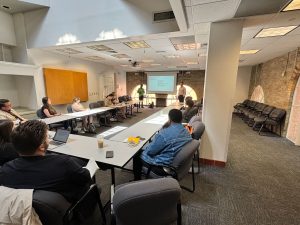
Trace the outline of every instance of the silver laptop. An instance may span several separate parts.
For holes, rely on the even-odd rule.
[[[70,132],[68,130],[58,129],[56,132],[54,137],[52,138],[54,139],[49,142],[50,145],[59,146],[66,143],[68,139]]]

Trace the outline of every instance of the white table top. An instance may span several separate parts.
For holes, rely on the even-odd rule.
[[[141,143],[133,148],[126,143],[108,140],[104,140],[104,148],[98,148],[98,144],[96,138],[74,135],[70,134],[68,141],[66,144],[60,146],[50,150],[49,151],[87,159],[91,159],[92,157],[95,161],[111,165],[118,167],[123,167],[136,153],[140,149],[142,145]],[[106,151],[114,151],[114,154],[113,158],[106,158]],[[55,132],[48,132],[53,136]]]
[[[66,115],[64,114],[62,115],[56,116],[48,118],[43,119],[39,120],[42,121],[46,123],[47,125],[55,123],[57,123],[68,120],[75,119],[76,117],[70,115]]]

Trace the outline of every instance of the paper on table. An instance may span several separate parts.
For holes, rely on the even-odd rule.
[[[145,123],[156,124],[162,125],[166,123],[168,120],[168,115],[162,115],[158,116],[152,119],[145,122]]]
[[[83,167],[89,170],[91,177],[92,178],[95,174],[98,169],[99,169],[98,165],[97,165],[95,160],[92,158],[91,158],[86,166],[87,167]]]
[[[115,127],[110,129],[98,135],[101,135],[105,137],[116,133],[121,131],[127,128],[128,127],[121,126],[117,126]]]

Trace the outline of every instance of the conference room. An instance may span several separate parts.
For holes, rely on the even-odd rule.
[[[120,0],[79,2],[52,0],[0,0],[0,185],[1,197],[0,224],[150,224],[299,224],[299,147],[300,139],[299,112],[300,62],[299,45],[300,13],[298,0],[272,0],[262,1],[240,0],[219,1],[209,0]],[[10,214],[13,210],[18,213],[13,217],[18,221],[25,217],[27,222],[14,222]],[[7,202],[12,201],[20,201],[14,205]]]

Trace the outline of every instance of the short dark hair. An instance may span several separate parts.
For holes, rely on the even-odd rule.
[[[10,120],[0,120],[0,142],[1,146],[2,144],[10,142],[10,137],[13,129],[14,123]]]
[[[31,120],[19,125],[19,126],[14,129],[11,135],[11,141],[17,152],[23,155],[33,155],[36,151],[39,146],[45,142],[47,135],[47,127],[46,123],[36,120]]]
[[[43,97],[42,100],[43,105],[47,105],[48,103],[48,97]]]
[[[7,99],[0,99],[0,108],[4,107],[5,105],[5,103],[11,102]]]
[[[186,103],[189,107],[193,107],[194,105],[194,101],[192,99],[188,99],[187,98]]]
[[[177,123],[181,123],[182,121],[182,112],[180,110],[176,109],[172,109],[170,110],[168,115],[171,122]]]

